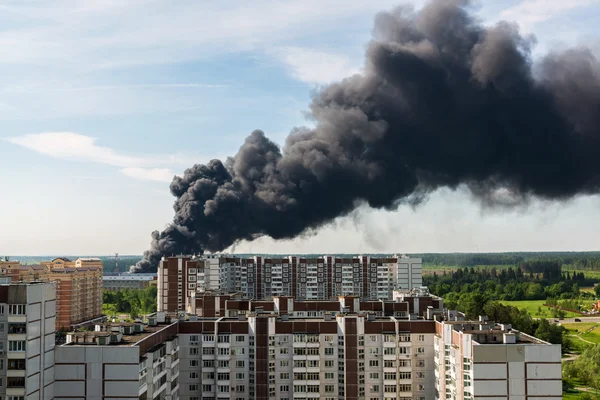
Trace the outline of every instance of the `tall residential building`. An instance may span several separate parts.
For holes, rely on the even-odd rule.
[[[557,400],[562,399],[561,346],[549,344],[533,337],[511,329],[510,325],[497,325],[488,323],[483,317],[478,321],[471,322],[461,321],[452,321],[436,324],[436,335],[434,340],[436,392],[436,399],[468,400],[477,399],[552,399]]]
[[[146,323],[115,323],[96,326],[94,331],[68,333],[67,344],[56,347],[54,374],[55,399],[103,399],[226,400],[288,399],[353,400],[413,400],[448,399],[515,400],[560,399],[562,394],[560,374],[560,346],[549,344],[501,325],[485,321],[442,321],[443,314],[433,309],[435,297],[428,301],[422,292],[409,296],[396,296],[396,301],[364,301],[356,297],[342,297],[337,302],[310,300],[301,301],[286,297],[275,298],[271,301],[250,301],[204,294],[203,317],[174,313],[170,320],[163,311],[149,317]]]
[[[97,325],[95,331],[75,332],[67,334],[67,343],[56,347],[55,368],[55,399],[108,400],[134,399],[147,400],[154,399],[175,400],[179,399],[179,364],[178,321],[171,322],[164,317],[152,318],[146,323],[124,323]]]
[[[68,329],[77,324],[97,318],[102,317],[102,260],[95,258],[79,258],[73,261],[63,257],[36,265],[21,265],[18,261],[0,265],[3,274],[11,278],[13,282],[32,282],[36,281],[47,282],[56,282],[56,303],[57,309],[56,330],[63,328]]]
[[[366,299],[392,299],[393,290],[410,290],[422,286],[422,263],[421,259],[396,256],[388,258],[361,256],[346,258],[327,256],[311,258],[291,256],[276,259],[260,257],[245,258],[230,256],[209,255],[196,258],[183,256],[162,258],[158,270],[158,309],[171,312],[185,309],[188,300],[193,294],[208,291],[218,291],[222,293],[241,293],[247,298],[262,299],[277,296],[291,296],[299,299],[314,300],[336,298],[341,295],[351,295]]]
[[[54,365],[56,300],[55,295],[55,283],[10,283],[10,278],[5,278],[0,287],[0,398],[11,400],[31,399],[38,400],[47,400],[54,399]]]
[[[181,349],[180,374],[180,396],[181,400],[220,399],[357,399],[378,400],[483,399],[507,400],[518,399],[561,399],[562,393],[560,369],[561,357],[559,345],[551,345],[503,326],[477,321],[460,325],[428,320],[401,321],[395,318],[360,314],[341,314],[319,318],[295,318],[273,314],[251,314],[246,317],[213,319],[179,322],[179,336]],[[463,331],[462,327],[474,327],[469,331]]]

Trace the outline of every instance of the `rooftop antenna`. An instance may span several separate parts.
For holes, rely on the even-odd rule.
[[[119,253],[115,253],[115,271],[118,275],[119,271],[120,273],[118,264],[119,260]]]

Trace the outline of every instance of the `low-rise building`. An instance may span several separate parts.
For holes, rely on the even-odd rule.
[[[154,283],[156,283],[157,278],[156,274],[138,274],[123,273],[116,275],[103,275],[103,290],[116,291],[127,289],[144,289],[150,286]]]

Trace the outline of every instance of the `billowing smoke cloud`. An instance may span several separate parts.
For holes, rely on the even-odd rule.
[[[194,166],[172,181],[171,192],[176,198],[174,222],[162,232],[153,232],[151,248],[134,270],[139,271],[154,268],[162,255],[222,250],[240,240],[266,235],[276,239],[291,238],[345,215],[364,202],[375,208],[395,209],[402,202],[417,203],[438,188],[465,185],[481,203],[492,206],[507,199],[522,203],[533,197],[551,200],[565,200],[581,194],[599,193],[600,185],[600,67],[593,55],[584,48],[547,56],[534,67],[530,55],[533,39],[520,36],[517,26],[503,21],[490,28],[480,25],[469,12],[466,1],[433,1],[416,13],[405,7],[376,16],[373,39],[367,49],[365,71],[322,89],[313,99],[310,110],[315,123],[314,129],[300,128],[292,131],[281,150],[260,131],[253,131],[233,158]]]

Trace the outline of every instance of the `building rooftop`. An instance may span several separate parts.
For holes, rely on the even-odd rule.
[[[133,346],[154,334],[170,326],[170,322],[156,325],[156,326],[143,325],[144,331],[130,334],[119,334],[121,341],[113,343],[105,344],[105,346]],[[85,346],[104,345],[85,340],[86,338],[97,337],[108,337],[119,333],[116,332],[104,331],[79,331],[75,332],[70,332],[66,335],[72,335],[73,341],[65,344],[62,346]],[[108,326],[120,327],[123,326],[132,326],[136,324],[132,323],[117,323]],[[75,342],[75,338],[80,338],[85,341],[78,343]]]
[[[153,275],[143,275],[134,274],[130,275],[108,276],[103,276],[103,280],[106,281],[150,281],[155,280],[155,276]]]

